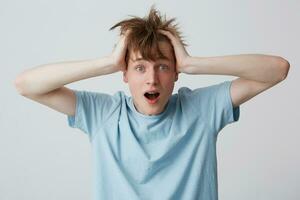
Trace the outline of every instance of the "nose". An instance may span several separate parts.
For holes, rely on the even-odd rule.
[[[158,79],[158,75],[156,70],[152,68],[153,69],[148,70],[147,75],[147,84],[157,85],[155,84],[157,84],[159,80]]]

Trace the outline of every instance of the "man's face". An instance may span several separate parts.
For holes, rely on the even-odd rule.
[[[132,96],[135,108],[141,113],[147,115],[156,115],[164,111],[166,105],[173,91],[175,80],[176,82],[178,78],[178,74],[176,71],[175,58],[171,44],[167,42],[159,42],[159,46],[161,51],[168,59],[159,59],[152,61],[144,60],[141,56],[139,52],[136,53],[130,52],[130,56],[128,60],[127,70],[123,74],[123,78],[124,82],[129,84],[129,88]]]

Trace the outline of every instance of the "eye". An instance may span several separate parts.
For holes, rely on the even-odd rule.
[[[165,71],[169,69],[170,68],[166,65],[164,64],[160,64],[162,65],[159,65],[159,69],[163,71]]]
[[[143,65],[139,65],[135,67],[135,70],[139,72],[143,72],[145,68],[144,67]]]

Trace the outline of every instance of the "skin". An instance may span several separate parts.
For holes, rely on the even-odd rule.
[[[137,111],[145,115],[157,115],[163,112],[173,91],[175,83],[178,79],[178,74],[176,70],[175,58],[172,45],[168,42],[159,42],[159,47],[162,52],[168,59],[158,59],[154,61],[147,60],[143,59],[135,60],[141,57],[140,52],[130,52],[130,54],[127,69],[123,73],[123,79],[125,83],[128,83],[131,94],[133,99],[134,105]],[[144,96],[145,92],[150,90],[156,90],[160,93],[159,100],[154,104],[149,104]]]
[[[173,48],[175,55],[172,56],[176,62],[175,68],[178,73],[195,74],[205,74],[228,75],[239,77],[231,82],[230,93],[233,107],[236,107],[249,100],[255,96],[279,83],[286,78],[290,67],[289,62],[282,57],[269,55],[257,54],[234,55],[213,57],[200,57],[190,56],[184,47],[181,43],[179,38],[170,32],[162,30],[157,30],[162,34],[169,38],[171,44],[168,44],[170,48],[166,48],[165,52],[170,56]],[[124,72],[124,81],[129,84],[130,90],[134,99],[134,103],[138,111],[147,115],[153,115],[158,114],[163,111],[168,99],[172,93],[174,83],[177,79],[174,70],[173,75],[160,73],[152,73],[155,71],[152,67],[157,65],[157,61],[153,62],[147,62],[144,64],[146,67],[146,73],[142,74],[133,73],[133,63],[129,63],[129,69],[127,70],[124,64],[124,56],[126,52],[126,37],[127,33],[121,36],[120,41],[112,55],[111,58],[116,61],[115,66],[120,66],[119,69]],[[159,105],[149,105],[144,102],[143,95],[146,90],[155,85],[162,91],[162,98],[158,104]],[[170,78],[168,81],[166,77]],[[132,56],[136,56],[134,53]]]
[[[121,71],[124,73],[124,81],[128,83],[132,94],[134,98],[134,103],[138,111],[147,115],[159,114],[163,111],[173,90],[174,82],[179,78],[175,71],[168,73],[158,70],[158,67],[161,61],[157,60],[154,62],[148,61],[143,64],[146,69],[144,73],[138,73],[133,67],[136,63],[130,61],[128,70],[124,59],[127,51],[127,36],[130,32],[126,31],[120,38],[110,55],[100,58],[88,60],[53,63],[43,65],[26,70],[15,79],[14,83],[19,93],[24,96],[43,104],[67,115],[74,116],[76,107],[76,98],[73,90],[66,88],[65,85],[73,82],[89,78],[113,73]],[[163,53],[169,56],[169,65],[174,69],[174,60],[176,60],[176,70],[178,73],[197,74],[212,74],[238,76],[238,78],[232,81],[230,91],[233,107],[236,107],[247,101],[253,97],[277,84],[286,78],[290,67],[289,62],[282,57],[276,56],[257,54],[234,55],[213,57],[194,57],[189,56],[179,39],[170,32],[157,30],[162,34],[168,37],[171,44],[162,45]],[[157,104],[153,105],[146,104],[143,93],[152,87],[156,87],[161,93],[161,98]],[[140,55],[132,53],[131,59]],[[176,59],[174,58],[173,51]]]
[[[173,46],[177,63],[177,71],[189,74],[205,74],[228,75],[239,77],[231,82],[230,93],[233,107],[236,107],[249,100],[255,96],[284,80],[287,76],[290,66],[289,62],[280,56],[276,56],[259,54],[252,54],[234,55],[211,57],[194,57],[189,56],[183,45],[180,43],[179,38],[175,36],[170,32],[162,30],[158,31],[169,38]]]

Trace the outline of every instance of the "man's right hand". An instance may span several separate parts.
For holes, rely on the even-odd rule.
[[[115,46],[113,52],[109,55],[101,58],[77,61],[66,61],[47,64],[42,65],[26,70],[18,75],[14,81],[18,92],[24,96],[32,96],[43,95],[62,87],[67,84],[77,81],[93,77],[114,73],[120,71],[126,71],[126,66],[125,57],[127,50],[127,44],[126,39],[129,32],[127,31],[123,34],[122,34],[118,42]]]
[[[114,65],[116,72],[119,71],[126,71],[126,65],[125,58],[127,50],[128,43],[127,42],[127,37],[129,33],[129,31],[126,31],[125,33],[121,35],[119,40],[117,44],[115,45],[112,53],[110,56]]]

